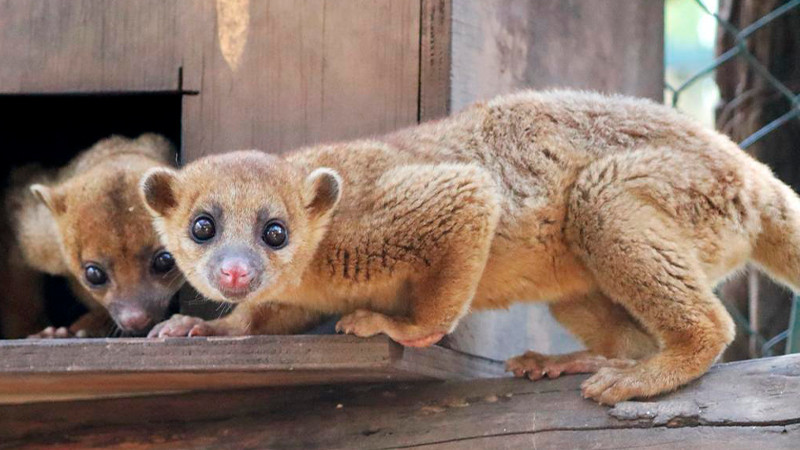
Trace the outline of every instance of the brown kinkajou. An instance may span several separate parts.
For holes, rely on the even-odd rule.
[[[113,328],[112,318],[120,330],[128,334],[145,334],[153,325],[165,319],[171,299],[185,281],[175,266],[173,256],[164,249],[153,227],[151,218],[141,201],[138,191],[139,180],[148,169],[171,166],[175,160],[175,150],[165,138],[152,134],[144,134],[135,139],[114,136],[100,141],[73,159],[67,166],[52,172],[29,170],[26,176],[10,189],[6,199],[6,209],[11,215],[14,242],[8,254],[8,263],[33,276],[43,273],[68,277],[75,295],[90,307],[91,311],[67,328],[55,329],[51,327],[31,337],[106,336]],[[28,299],[5,299],[17,308],[24,308]]]
[[[278,156],[252,151],[212,156],[193,162],[180,171],[153,169],[142,179],[142,193],[165,243],[192,285],[211,299],[242,303],[248,307],[229,319],[213,321],[179,317],[157,326],[160,335],[243,333],[262,303],[295,305],[317,311],[345,314],[337,328],[362,337],[383,333],[405,345],[430,345],[450,332],[469,310],[506,307],[512,302],[532,299],[549,301],[555,317],[585,343],[587,351],[551,357],[530,352],[507,362],[508,370],[531,379],[584,371],[597,372],[582,384],[583,395],[605,404],[667,392],[704,374],[734,337],[734,322],[711,288],[749,260],[792,288],[800,289],[800,200],[794,192],[724,136],[668,108],[646,100],[579,92],[521,92],[474,105],[448,118],[399,131],[377,139],[317,146]]]

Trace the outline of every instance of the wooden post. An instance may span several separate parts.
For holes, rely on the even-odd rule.
[[[792,301],[792,306],[789,320],[789,324],[786,348],[786,354],[795,353],[800,353],[800,295],[794,294]]]
[[[475,101],[526,88],[542,89],[564,87],[615,92],[663,100],[663,0],[607,0],[602,2],[586,0],[459,0],[453,3],[452,38],[451,109],[457,111]],[[548,353],[560,353],[576,349],[579,345],[552,319],[545,305],[515,305],[508,312],[496,311],[473,314],[465,320],[447,342],[452,348],[497,359],[503,359],[531,348]]]

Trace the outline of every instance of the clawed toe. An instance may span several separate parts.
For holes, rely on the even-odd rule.
[[[607,367],[601,369],[594,375],[583,382],[581,386],[582,394],[584,398],[590,398],[601,404],[612,405],[622,401],[637,397],[646,396],[645,382],[642,373],[634,368],[613,368]]]
[[[159,323],[148,333],[148,337],[156,337],[160,338],[167,337],[181,337],[210,336],[214,334],[213,329],[205,320],[195,317],[176,314],[166,321]]]
[[[55,327],[51,326],[46,328],[38,333],[28,336],[29,339],[60,339],[74,337],[67,327]]]

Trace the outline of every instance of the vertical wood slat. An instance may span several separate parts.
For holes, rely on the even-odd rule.
[[[184,68],[186,88],[199,90],[201,95],[184,97],[185,160],[189,161],[203,155],[245,148],[257,148],[271,152],[280,152],[311,143],[360,137],[382,133],[415,123],[418,111],[420,0],[401,0],[389,2],[337,1],[251,0],[246,42],[238,67],[230,67],[221,54],[217,33],[203,33],[198,50],[190,56]],[[213,11],[206,16],[216,17]]]
[[[451,49],[452,0],[422,0],[420,45],[419,121],[422,122],[446,116],[449,111],[450,89]]]

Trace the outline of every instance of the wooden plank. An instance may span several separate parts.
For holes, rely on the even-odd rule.
[[[611,409],[580,398],[579,385],[585,376],[573,376],[550,381],[531,382],[523,379],[504,379],[270,389],[214,392],[55,403],[0,406],[0,441],[9,446],[45,447],[142,446],[155,448],[208,447],[386,448],[424,446],[463,448],[535,447],[540,448],[614,448],[649,445],[688,448],[744,448],[744,444],[762,443],[765,448],[795,448],[800,436],[800,354],[774,358],[719,365],[700,380],[675,393],[647,402],[625,402]]]
[[[182,58],[180,32],[176,26],[176,19],[182,11],[191,11],[194,1],[184,0],[166,2],[159,0],[141,0],[134,2],[123,0],[42,0],[32,1],[0,0],[0,74],[0,93],[33,93],[118,91],[178,91],[180,87],[180,70]]]
[[[28,340],[0,341],[0,403],[141,393],[242,387],[426,379],[456,379],[502,375],[502,364],[437,347],[423,350],[404,348],[384,337],[361,339],[349,336],[309,336],[270,336],[140,339],[84,339],[33,341]]]
[[[505,449],[524,448],[547,449],[594,449],[598,448],[611,449],[653,448],[660,449],[688,449],[751,450],[755,448],[797,450],[797,440],[800,435],[800,424],[783,426],[757,426],[703,427],[691,428],[607,429],[582,431],[536,432],[461,440],[457,440],[430,445],[406,447],[446,450],[479,449]]]
[[[420,0],[401,0],[386,2],[339,0],[332,1],[252,0],[240,18],[246,25],[241,55],[232,63],[221,48],[221,34],[209,32],[197,37],[200,50],[188,56],[184,68],[187,88],[200,90],[200,96],[185,96],[184,111],[185,160],[189,161],[207,154],[249,148],[278,152],[317,142],[355,138],[386,132],[415,123],[418,115]],[[206,22],[194,26],[209,30],[219,30],[218,15],[213,10],[203,15]],[[204,4],[203,8],[213,8],[213,4]]]
[[[420,76],[419,121],[422,122],[446,116],[449,110],[451,56],[451,39],[452,0],[422,0],[421,32],[420,39]]]
[[[584,0],[460,0],[452,4],[452,58],[450,108],[456,112],[472,103],[521,89],[578,88],[622,93],[661,100],[663,96],[663,0],[607,0],[603,2]],[[465,319],[447,341],[447,345],[465,352],[497,359],[505,359],[531,349],[545,353],[565,353],[582,347],[550,316],[545,305],[520,304],[512,307],[510,311],[490,311],[473,314]]]
[[[615,92],[663,100],[663,0],[608,0],[600,4],[591,0],[463,0],[455,3],[453,9],[452,109],[456,112],[474,101],[523,88],[544,88],[567,87]]]

